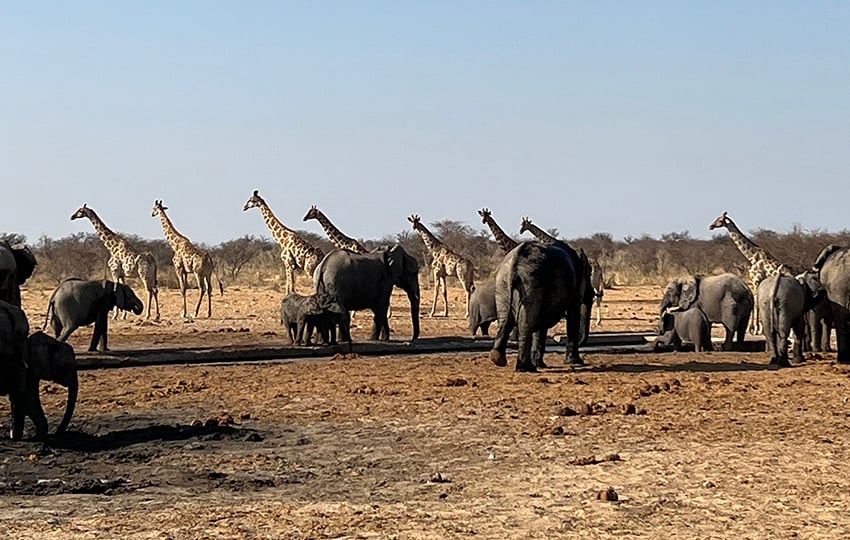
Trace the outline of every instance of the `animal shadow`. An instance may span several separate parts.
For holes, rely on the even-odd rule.
[[[254,430],[237,428],[225,425],[202,424],[198,425],[152,425],[146,427],[112,431],[99,435],[94,435],[78,431],[69,431],[59,436],[51,437],[46,444],[52,448],[94,453],[118,449],[137,444],[161,441],[178,441],[196,438],[203,440],[244,440],[248,441],[263,440],[261,436]]]

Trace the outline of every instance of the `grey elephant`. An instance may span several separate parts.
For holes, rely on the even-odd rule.
[[[67,428],[74,411],[78,393],[77,365],[73,349],[68,344],[60,342],[42,332],[37,332],[28,336],[29,325],[24,312],[18,307],[0,300],[0,395],[9,395],[12,417],[11,438],[22,439],[25,419],[29,417],[35,426],[37,439],[44,440],[47,435],[47,422],[39,396],[39,380],[48,380],[58,383],[68,388],[68,395],[65,412],[56,432],[61,433]]]
[[[20,286],[26,282],[32,275],[37,265],[36,258],[26,245],[12,245],[3,239],[0,243],[0,300],[5,301],[20,307],[21,303]]]
[[[753,293],[741,279],[730,273],[703,277],[687,276],[672,281],[666,286],[660,306],[661,317],[670,307],[685,310],[696,307],[702,310],[711,323],[721,323],[726,332],[722,350],[728,351],[733,349],[733,336],[739,347],[743,344],[748,324],[754,305]]]
[[[108,313],[114,308],[130,311],[139,316],[143,310],[142,302],[128,285],[100,280],[86,281],[75,278],[69,278],[60,284],[53,292],[49,300],[45,328],[50,325],[56,338],[64,342],[77,328],[94,323],[94,330],[88,351],[95,351],[100,343],[100,351],[107,351]]]
[[[832,244],[823,249],[816,259],[812,270],[817,273],[819,281],[825,289],[829,312],[836,335],[837,347],[837,362],[842,363],[850,363],[850,248],[840,246]]]
[[[340,338],[351,344],[350,329],[350,317],[347,311],[336,298],[325,293],[306,296],[295,293],[291,293],[282,299],[280,309],[281,323],[287,330],[291,343],[303,344],[306,332],[306,343],[311,344],[313,330],[317,331],[322,344],[336,344],[336,330],[339,326]]]
[[[469,306],[469,327],[471,335],[475,336],[480,328],[482,336],[489,336],[489,327],[492,322],[498,320],[498,315],[496,307],[495,292],[495,282],[491,280],[479,286],[474,290],[470,297]]]
[[[805,323],[805,336],[802,344],[803,348],[803,352],[813,351],[814,352],[832,352],[831,342],[830,344],[833,324],[830,305],[824,292],[823,301],[818,302],[812,307],[806,311],[804,315]],[[819,276],[817,271],[809,270],[796,276],[798,280],[805,282],[813,279],[819,281]]]
[[[516,366],[517,371],[534,372],[545,365],[543,358],[547,330],[566,317],[568,345],[564,363],[583,364],[578,348],[587,340],[594,293],[591,283],[591,266],[585,254],[577,252],[560,240],[547,245],[539,242],[523,242],[509,252],[497,268],[495,279],[495,296],[499,326],[490,355],[491,362],[501,367],[508,365],[505,354],[508,337],[513,329],[517,328],[518,356]]]
[[[661,346],[671,346],[678,351],[683,341],[688,341],[694,344],[695,352],[712,351],[710,330],[712,325],[703,311],[696,306],[683,311],[669,311],[661,316],[661,332],[654,342],[654,350],[658,351]]]
[[[825,298],[826,292],[815,275],[797,278],[783,274],[766,278],[758,286],[757,294],[766,343],[766,350],[770,355],[770,363],[785,367],[791,366],[788,355],[788,342],[792,329],[796,337],[793,348],[793,358],[795,362],[803,362],[802,345],[805,335],[805,313]]]
[[[420,328],[419,319],[420,291],[418,278],[419,272],[419,265],[416,259],[405,252],[401,245],[397,244],[391,247],[364,254],[338,249],[327,254],[315,269],[313,276],[315,289],[318,294],[326,293],[336,297],[345,309],[350,311],[371,310],[373,314],[373,324],[371,332],[371,340],[388,340],[390,331],[387,316],[393,286],[397,286],[406,292],[409,301],[413,332],[412,339],[418,339]]]

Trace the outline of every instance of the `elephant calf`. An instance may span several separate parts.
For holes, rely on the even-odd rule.
[[[114,308],[131,311],[137,315],[142,314],[143,304],[129,286],[111,281],[84,281],[77,278],[69,278],[59,285],[50,297],[45,325],[50,324],[57,339],[64,342],[79,327],[95,323],[89,351],[95,351],[99,342],[102,351],[107,351],[107,334],[108,314]]]
[[[498,320],[498,315],[496,307],[495,292],[495,282],[489,282],[476,288],[470,296],[469,305],[469,328],[472,336],[475,336],[479,328],[483,336],[489,336],[489,327],[492,322]]]
[[[306,331],[306,343],[310,345],[313,330],[316,329],[322,344],[336,344],[336,327],[340,328],[340,339],[347,340],[351,348],[350,325],[350,318],[349,313],[339,302],[335,296],[324,293],[305,296],[292,292],[282,299],[280,310],[281,324],[286,328],[291,344],[304,342],[304,336]]]
[[[694,343],[696,352],[708,351],[712,350],[710,331],[712,325],[703,311],[695,307],[682,311],[671,311],[664,314],[661,321],[661,333],[654,343],[654,350],[658,350],[661,345],[673,346],[675,350],[679,351],[683,340]]]

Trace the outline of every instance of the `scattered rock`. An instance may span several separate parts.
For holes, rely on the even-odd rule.
[[[243,412],[239,415],[241,420],[246,420],[251,418],[251,413],[247,412]]]
[[[219,420],[215,418],[209,418],[203,424],[205,428],[214,428],[219,426]]]
[[[600,461],[616,462],[621,460],[620,456],[616,453],[605,455]]]
[[[552,381],[546,377],[540,377],[537,381],[542,384],[547,384],[552,383]]]
[[[564,435],[564,428],[561,426],[555,426],[551,431],[551,435],[557,436],[561,436]]]
[[[617,493],[612,486],[604,490],[602,490],[597,493],[597,500],[608,501],[618,501],[619,497]]]
[[[702,483],[702,487],[708,489],[712,489],[716,488],[716,484],[709,480],[707,480]]]
[[[194,419],[190,424],[191,427],[198,427],[204,424],[203,423],[202,421],[198,419]]]
[[[592,405],[588,404],[582,404],[579,410],[579,414],[582,416],[589,416],[593,414],[593,409]]]
[[[243,438],[243,442],[260,442],[264,440],[263,436],[256,432],[251,432]]]
[[[564,407],[560,407],[556,409],[555,414],[557,416],[575,416],[579,413],[573,409],[569,407],[565,406]]]
[[[451,387],[467,386],[468,382],[467,380],[463,378],[451,378],[447,380],[446,386]]]
[[[432,474],[429,481],[433,483],[449,483],[450,481],[451,480],[445,477],[439,472],[434,472],[436,473]]]
[[[626,415],[632,415],[636,414],[636,409],[635,405],[630,403],[623,406],[623,414]]]

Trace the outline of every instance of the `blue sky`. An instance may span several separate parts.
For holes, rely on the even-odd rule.
[[[31,239],[92,230],[89,224],[68,218],[85,201],[115,230],[152,238],[163,237],[158,221],[149,216],[154,199],[163,199],[177,228],[196,241],[214,244],[247,234],[268,235],[258,212],[240,210],[256,188],[286,225],[322,232],[317,223],[300,220],[314,203],[350,236],[371,239],[410,228],[405,216],[417,212],[426,223],[451,218],[481,227],[476,209],[487,206],[506,230],[515,234],[523,215],[570,238],[604,231],[620,237],[688,230],[695,236],[708,237],[707,225],[725,209],[743,229],[850,228],[850,37],[850,3],[836,1],[622,2],[436,2],[87,2],[0,2],[0,173],[4,190],[0,230],[21,232]]]

